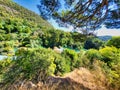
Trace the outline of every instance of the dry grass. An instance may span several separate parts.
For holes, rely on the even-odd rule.
[[[92,71],[94,72],[87,70],[89,69],[83,68],[78,69],[80,70],[77,69],[70,73],[65,76],[66,77],[68,77],[72,79],[76,82],[80,83],[85,87],[90,89],[91,90],[107,90],[107,83],[106,85],[107,81],[105,77],[104,74],[103,75],[101,71],[97,72],[99,71]]]
[[[48,77],[48,80],[47,78],[46,83],[43,83],[39,82],[35,84],[33,82],[29,81],[22,82],[18,82],[12,85],[7,90],[108,90],[107,83],[107,81],[104,75],[101,71],[101,70],[96,67],[98,69],[91,71],[85,68],[80,67],[82,68],[80,68],[75,70],[67,74],[63,77],[51,77],[53,76]],[[4,90],[6,89],[2,89],[0,90]]]

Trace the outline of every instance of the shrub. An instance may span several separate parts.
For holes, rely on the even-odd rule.
[[[111,62],[119,57],[116,56],[118,55],[118,51],[117,48],[113,47],[110,47],[106,46],[106,47],[99,50],[99,51],[101,54],[103,58],[103,61],[108,62],[106,63]]]
[[[25,80],[23,79],[35,81],[37,82],[38,81],[43,81],[48,77],[46,76],[52,75],[54,74],[56,66],[54,63],[54,58],[52,54],[52,50],[46,49],[33,49],[21,48],[23,49],[19,49],[16,53],[16,56],[13,64],[10,68],[9,66],[9,69],[6,73],[5,71],[4,77],[5,75],[4,79],[4,83],[5,81],[6,85],[10,83],[12,84],[13,83],[17,81],[18,80]]]
[[[66,59],[70,64],[71,70],[75,69],[73,68],[78,68],[80,65],[80,58],[78,58],[78,53],[76,51],[68,49],[65,49],[63,53],[62,52],[63,57],[67,58]]]
[[[117,90],[119,90],[120,86],[120,79],[119,81],[120,75],[120,50],[115,47],[107,47],[109,46],[106,47],[99,50],[103,57],[103,61],[106,62],[106,65],[104,65],[104,68],[103,68],[106,73],[105,72],[107,79],[108,77],[109,84],[110,82],[111,87]]]
[[[89,60],[90,60],[91,64],[93,64],[93,62],[95,59],[100,60],[102,59],[102,57],[98,50],[92,49],[88,49],[90,50],[86,51],[85,55],[86,55]]]
[[[0,74],[4,73],[10,65],[12,62],[13,61],[9,58],[2,60],[0,60]]]
[[[70,72],[70,62],[68,61],[63,57],[57,55],[56,57],[55,55],[55,59],[54,63],[56,64],[55,75],[63,75],[65,73]]]
[[[117,48],[120,48],[120,36],[116,37],[112,37],[112,39],[110,39],[107,43],[108,46],[113,46]]]
[[[23,48],[18,49],[15,55],[15,58],[13,58],[13,63],[9,68],[4,74],[4,84],[5,82],[7,87],[9,83],[10,84],[16,83],[15,82],[20,80],[21,81],[27,79],[25,80],[30,80],[36,82],[40,81],[44,82],[48,76],[55,75],[53,74],[60,75],[64,75],[62,74],[66,73],[70,71],[70,65],[69,61],[68,61],[63,57],[59,54],[54,52],[54,51],[50,49],[40,48],[34,48],[32,49],[23,47]]]

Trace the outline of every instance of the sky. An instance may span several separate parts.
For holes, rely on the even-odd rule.
[[[13,0],[13,1],[26,8],[33,11],[38,14],[39,14],[39,10],[38,10],[37,6],[40,2],[40,0]]]
[[[39,12],[39,8],[38,10],[37,6],[40,2],[40,0],[13,0],[13,1],[26,8],[38,14],[40,14]],[[113,36],[120,36],[120,29],[107,29],[106,27],[102,26],[102,28],[98,30],[96,30],[97,35],[100,36],[108,35]],[[51,22],[52,24],[55,28],[60,29],[66,31],[72,31],[72,27],[71,26],[68,28],[59,27],[57,23],[56,24],[54,20],[49,20],[50,24]]]

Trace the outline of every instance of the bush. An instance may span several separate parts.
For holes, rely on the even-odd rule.
[[[106,63],[112,62],[112,61],[117,59],[118,57],[117,58],[118,52],[117,48],[113,47],[110,47],[106,46],[106,47],[99,50],[99,51],[101,54],[103,58],[103,61],[108,62]]]
[[[73,68],[78,68],[80,65],[80,58],[78,58],[78,53],[76,51],[68,49],[65,49],[63,53],[62,52],[62,56],[66,58],[66,59],[70,64],[71,70],[75,69]]]
[[[12,62],[13,62],[8,69],[4,74],[4,83],[6,83],[6,86],[9,84],[15,83],[17,81],[21,81],[27,79],[25,80],[30,80],[34,82],[42,81],[43,82],[45,81],[47,77],[55,74],[58,75],[64,75],[62,74],[66,73],[70,71],[70,63],[63,57],[59,54],[54,52],[54,51],[50,49],[40,48],[35,48],[37,49],[33,48],[34,49],[24,48],[24,47],[20,49],[16,52],[15,57],[16,58],[13,58]]]
[[[53,53],[52,50],[46,49],[31,49],[21,48],[23,49],[19,49],[16,53],[16,57],[13,60],[13,64],[9,69],[6,73],[5,71],[4,77],[5,75],[4,79],[4,83],[5,81],[6,85],[10,83],[12,84],[13,83],[20,80],[20,81],[26,79],[26,80],[30,80],[38,82],[38,81],[42,81],[46,80],[47,76],[52,75],[54,74],[56,66],[54,63],[54,58],[52,54]]]
[[[107,43],[108,46],[113,46],[117,48],[120,48],[120,36],[116,37],[112,37],[112,39],[110,39]]]
[[[2,60],[0,60],[0,74],[3,74],[8,68],[12,62],[13,61],[9,58]]]
[[[70,62],[68,61],[63,57],[57,55],[56,57],[55,55],[55,59],[54,63],[56,64],[55,75],[63,75],[65,73],[70,72]]]
[[[102,55],[100,54],[98,50],[93,49],[89,49],[85,54],[90,61],[92,65],[95,59],[96,60],[97,58],[97,60],[101,60],[102,59]]]
[[[109,46],[106,47],[101,49],[98,51],[102,54],[103,60],[107,65],[106,66],[104,65],[105,68],[102,69],[107,73],[105,73],[107,78],[108,78],[109,84],[110,82],[111,87],[115,89],[116,87],[116,90],[119,90],[120,86],[120,79],[119,81],[120,75],[120,50],[115,47],[107,47]]]

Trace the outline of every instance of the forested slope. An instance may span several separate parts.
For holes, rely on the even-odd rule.
[[[38,26],[43,27],[45,28],[47,25],[47,28],[52,28],[52,25],[51,25],[46,21],[41,18],[38,14],[36,14],[33,12],[23,7],[18,5],[18,4],[15,3],[10,0],[0,0],[0,9],[1,13],[0,11],[0,16],[4,18],[17,18],[26,20],[38,25]]]
[[[1,31],[0,40],[1,41],[0,46],[1,50],[0,51],[2,53],[7,52],[8,54],[11,53],[11,54],[15,51],[12,49],[15,49],[21,47],[28,47],[33,48],[41,46],[45,47],[49,48],[48,47],[52,48],[55,46],[60,46],[72,48],[76,49],[81,48],[82,45],[86,38],[86,36],[78,33],[74,33],[66,32],[58,30],[55,30],[48,22],[44,20],[38,15],[33,12],[26,9],[13,2],[10,0],[4,0],[6,1],[0,0],[0,20],[0,33]]]

